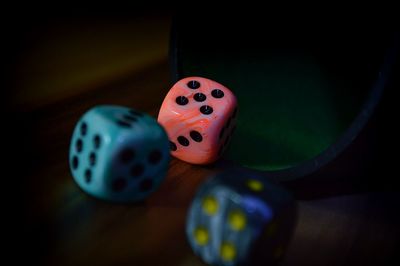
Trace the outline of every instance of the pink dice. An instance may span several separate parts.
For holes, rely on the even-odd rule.
[[[212,80],[200,77],[188,77],[177,82],[171,89],[166,96],[162,104],[158,117],[158,121],[165,129],[168,135],[170,142],[170,147],[172,155],[184,161],[195,164],[208,164],[217,160],[226,148],[236,126],[237,102],[235,95],[226,87]]]

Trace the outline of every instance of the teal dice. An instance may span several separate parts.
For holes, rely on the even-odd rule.
[[[72,136],[69,153],[69,160],[72,176],[81,189],[92,196],[100,199],[118,202],[129,202],[140,201],[146,198],[159,187],[165,177],[170,159],[169,142],[166,132],[153,117],[133,109],[120,106],[104,105],[94,107],[86,112],[77,123]]]
[[[201,185],[196,194],[189,209],[186,224],[186,233],[188,241],[195,254],[208,264],[228,266],[235,265],[271,265],[280,260],[286,248],[295,223],[296,207],[290,194],[279,186],[269,181],[265,177],[246,170],[236,170],[234,171],[226,171],[216,174]]]

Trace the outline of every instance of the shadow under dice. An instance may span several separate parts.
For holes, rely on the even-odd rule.
[[[193,201],[188,213],[186,225],[186,232],[187,238],[195,254],[199,256],[203,261],[212,265],[265,265],[278,262],[282,256],[291,236],[296,217],[296,207],[292,198],[286,190],[266,180],[266,178],[243,170],[222,172],[207,180],[199,189]]]
[[[158,121],[166,130],[170,140],[170,147],[172,155],[184,161],[195,164],[206,164],[214,162],[223,154],[236,127],[237,101],[233,93],[226,87],[212,80],[200,77],[188,77],[177,82],[171,89],[166,96],[160,109],[158,117]]]
[[[79,120],[74,130],[70,146],[70,168],[74,179],[81,189],[92,196],[103,199],[113,201],[126,202],[142,200],[158,188],[165,176],[170,158],[169,151],[169,143],[166,132],[151,116],[126,107],[105,105],[95,107],[86,112]]]

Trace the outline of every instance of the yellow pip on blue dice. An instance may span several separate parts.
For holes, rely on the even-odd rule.
[[[72,136],[69,153],[70,170],[74,179],[80,188],[90,195],[100,199],[118,202],[126,202],[139,201],[144,199],[157,189],[165,177],[170,159],[169,142],[166,132],[153,117],[133,109],[114,105],[100,105],[92,108],[85,113],[77,123]]]
[[[186,224],[186,235],[189,243],[195,254],[208,264],[228,266],[233,265],[270,265],[277,262],[281,258],[288,243],[296,220],[296,206],[290,193],[280,186],[259,175],[245,169],[236,169],[223,171],[211,177],[199,188],[188,212]]]

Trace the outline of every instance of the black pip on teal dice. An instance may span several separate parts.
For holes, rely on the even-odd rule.
[[[281,258],[290,238],[295,223],[296,211],[294,201],[288,192],[279,186],[268,181],[262,176],[242,170],[221,172],[209,179],[199,188],[188,213],[186,225],[186,234],[193,251],[205,262],[212,265],[264,265],[264,263],[275,263]]]
[[[145,198],[156,189],[164,179],[170,159],[169,150],[169,141],[166,133],[153,117],[126,107],[105,105],[95,107],[86,112],[78,122],[74,130],[71,143],[69,156],[71,172],[76,182],[82,190],[95,197],[107,200],[122,202],[138,201]]]

